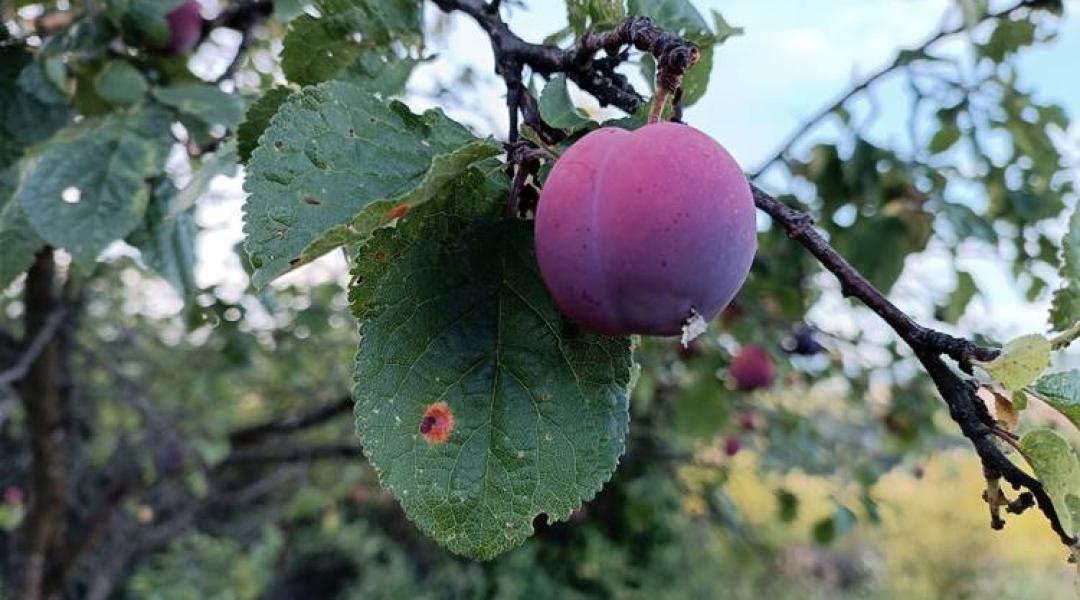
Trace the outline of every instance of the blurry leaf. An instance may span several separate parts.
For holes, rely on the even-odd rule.
[[[1068,225],[1068,230],[1063,239],[1059,272],[1062,279],[1061,287],[1054,292],[1050,313],[1050,323],[1056,331],[1063,331],[1076,322],[1080,321],[1080,205],[1073,212]]]
[[[1028,395],[1022,390],[1016,390],[1012,396],[1012,404],[1017,410],[1022,411],[1026,409],[1029,403]]]
[[[125,39],[136,44],[148,44],[159,48],[168,45],[170,38],[170,31],[166,16],[183,0],[106,0],[106,13],[123,34]]]
[[[944,321],[951,324],[955,324],[965,312],[967,306],[978,290],[972,275],[966,271],[957,271],[957,285],[950,297],[949,302],[945,309],[944,316]]]
[[[928,147],[929,151],[933,154],[938,154],[947,150],[960,140],[961,132],[958,126],[954,123],[940,123],[940,127],[930,141]]]
[[[229,454],[231,450],[231,446],[228,440],[224,438],[197,438],[190,439],[191,445],[204,463],[210,467],[220,464]]]
[[[1014,431],[1017,427],[1019,423],[1019,409],[1013,403],[1011,399],[1001,394],[991,390],[994,400],[994,413],[996,420],[1004,426],[1008,431]]]
[[[980,54],[995,63],[1001,63],[1008,56],[1016,51],[1032,44],[1035,40],[1036,26],[1034,22],[1028,19],[1014,20],[1007,18],[995,20],[995,28],[987,42],[978,46]]]
[[[778,519],[784,523],[790,523],[794,521],[798,515],[799,501],[798,496],[786,489],[779,489],[776,493],[776,497],[778,508]]]
[[[95,89],[99,97],[110,104],[117,106],[125,106],[133,104],[141,100],[149,89],[149,85],[141,72],[126,60],[118,59],[108,62],[95,79]]]
[[[677,433],[690,439],[709,440],[718,435],[729,421],[731,409],[723,387],[714,375],[714,369],[699,374],[693,383],[686,387],[679,396],[675,404],[674,427]]]
[[[500,219],[505,179],[497,188],[471,186],[418,209],[393,229],[380,229],[359,255],[358,263],[368,265],[360,279],[366,291],[353,293],[354,310],[363,320],[355,376],[356,422],[366,454],[380,474],[380,479],[418,526],[450,550],[477,559],[489,559],[524,541],[532,533],[534,518],[543,513],[549,522],[567,519],[582,502],[593,497],[612,474],[623,451],[628,426],[627,399],[631,365],[629,339],[588,335],[563,320],[540,281],[533,253],[532,227],[527,223]],[[420,432],[427,409],[438,401],[454,418],[445,438],[426,439]]]
[[[1034,391],[1047,403],[1069,419],[1076,427],[1080,430],[1080,370],[1072,370],[1045,375],[1038,379],[1033,386]]]
[[[1025,456],[1030,462],[1035,474],[1053,501],[1055,510],[1066,531],[1075,536],[1080,530],[1080,524],[1074,520],[1075,499],[1080,497],[1080,461],[1068,441],[1060,435],[1050,429],[1037,429],[1024,435],[1020,444]]]
[[[399,94],[403,91],[413,69],[424,60],[406,56],[402,57],[391,54],[369,50],[365,50],[339,74],[338,79],[354,83],[382,96],[387,97]]]
[[[291,89],[286,87],[275,87],[267,91],[249,106],[243,121],[237,129],[237,140],[239,159],[242,163],[246,163],[257,146],[259,138],[269,125],[271,119],[276,113],[280,106],[295,92]]]
[[[80,262],[92,261],[110,242],[125,237],[141,224],[150,193],[147,180],[161,173],[170,143],[169,117],[160,110],[144,109],[129,115],[115,115],[100,119],[88,119],[61,132],[26,160],[16,197],[37,233],[51,244],[66,249]]]
[[[250,194],[244,207],[246,247],[256,271],[252,283],[259,288],[287,270],[319,255],[310,249],[329,235],[345,244],[354,232],[362,238],[368,232],[355,232],[355,219],[376,220],[387,218],[386,210],[375,216],[363,210],[378,200],[391,200],[434,187],[444,178],[431,172],[437,158],[444,155],[446,159],[437,163],[439,174],[457,174],[475,162],[501,151],[496,145],[474,139],[468,131],[436,109],[417,116],[401,103],[385,103],[358,86],[341,82],[330,82],[301,91],[282,104],[249,161],[245,189]],[[331,247],[317,246],[323,253]]]
[[[142,227],[130,235],[127,240],[130,244],[139,249],[146,266],[154,270],[173,286],[186,303],[193,298],[198,289],[194,279],[194,270],[196,265],[195,244],[198,229],[196,225],[193,212],[189,210],[175,214],[168,214],[175,195],[179,192],[168,178],[163,178],[154,191]]]
[[[388,51],[392,42],[409,45],[418,43],[421,37],[421,16],[420,3],[416,0],[317,0],[314,5],[322,16],[317,18],[307,14],[299,16],[290,22],[282,53],[282,68],[289,81],[301,85],[310,85],[335,78],[358,59],[366,49],[381,48]]]
[[[18,202],[14,198],[14,182],[17,172],[15,167],[0,170],[0,249],[0,290],[4,289],[20,274],[26,271],[33,262],[35,254],[46,244],[35,233]]]
[[[744,34],[744,28],[733,26],[724,18],[720,12],[712,9],[711,14],[713,20],[714,38],[715,44],[722,44],[732,37],[740,36]]]
[[[566,77],[560,74],[553,77],[544,88],[539,99],[539,108],[541,116],[548,124],[554,127],[564,129],[577,129],[585,126],[591,122],[573,103],[568,92]]]
[[[208,127],[218,125],[230,130],[234,129],[244,119],[245,107],[243,99],[237,94],[230,94],[213,85],[198,83],[183,83],[165,87],[156,88],[153,92],[154,98],[160,103],[173,108],[183,115],[196,119]]]
[[[1030,384],[1049,367],[1049,363],[1051,348],[1050,343],[1044,336],[1037,334],[1030,334],[1013,339],[1003,347],[1000,356],[987,363],[976,362],[997,381],[1011,391],[1020,389]]]
[[[203,155],[194,170],[188,183],[176,193],[168,208],[168,214],[173,216],[189,211],[204,194],[208,191],[213,180],[219,176],[230,177],[236,174],[238,160],[235,140],[231,139],[221,145],[211,154]]]
[[[818,543],[824,545],[830,544],[840,537],[844,535],[852,529],[856,522],[856,518],[853,512],[845,506],[837,503],[831,516],[823,518],[814,524],[812,531],[813,538]]]

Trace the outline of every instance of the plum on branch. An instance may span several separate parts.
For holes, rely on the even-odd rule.
[[[697,129],[676,123],[655,123],[633,131],[603,127],[581,138],[556,162],[541,193],[536,220],[536,248],[541,274],[555,302],[568,317],[587,329],[610,335],[642,334],[668,336],[679,335],[690,324],[702,325],[717,315],[732,299],[748,275],[756,249],[755,206],[749,186],[738,164],[722,146]]]

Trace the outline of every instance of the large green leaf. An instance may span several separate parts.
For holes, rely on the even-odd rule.
[[[1062,251],[1059,272],[1062,278],[1061,287],[1054,292],[1050,314],[1050,323],[1057,331],[1063,331],[1080,320],[1080,205],[1074,210],[1069,223],[1069,228],[1062,242]]]
[[[1049,404],[1069,419],[1076,427],[1080,429],[1080,370],[1073,370],[1064,372],[1054,373],[1042,377],[1034,383],[1034,390]]]
[[[245,206],[246,249],[256,270],[252,281],[260,287],[288,269],[304,262],[300,257],[310,247],[333,230],[352,224],[370,203],[405,196],[424,185],[436,157],[454,153],[477,141],[466,129],[435,110],[416,116],[399,102],[385,103],[360,87],[342,82],[329,82],[297,93],[280,107],[250,159],[245,188],[250,195]]]
[[[314,4],[320,14],[320,18],[305,14],[290,22],[282,54],[282,67],[289,81],[302,85],[309,85],[335,78],[361,57],[365,49],[380,48],[392,56],[389,46],[394,42],[409,44],[420,41],[420,3],[416,0],[317,0]]]
[[[127,115],[114,115],[99,119],[90,119],[64,130],[25,160],[15,197],[39,235],[51,244],[66,249],[80,262],[92,261],[110,242],[124,237],[141,224],[150,193],[146,180],[161,173],[169,146],[169,115],[159,109],[146,109]]]
[[[588,335],[563,320],[547,295],[536,268],[530,224],[497,218],[506,184],[492,185],[474,170],[445,189],[441,198],[413,213],[396,228],[379,230],[360,253],[352,306],[362,321],[354,390],[357,425],[365,451],[383,482],[421,529],[454,552],[486,560],[520,543],[532,533],[534,519],[543,513],[549,521],[567,519],[576,507],[593,497],[615,470],[628,428],[627,399],[631,368],[629,340]],[[438,402],[453,414],[453,426],[444,442],[430,441],[419,432],[427,409]]]
[[[26,77],[22,74],[28,69],[36,69],[31,56],[23,47],[13,46],[0,46],[0,169],[12,164],[31,146],[47,139],[70,121],[73,112],[64,99],[56,94],[53,84],[43,77]],[[42,99],[53,99],[48,103]]]
[[[587,31],[591,30],[595,31],[615,26],[620,20],[626,16],[626,9],[624,0],[566,0],[567,17],[571,29],[575,36],[580,37]]]
[[[1066,531],[1073,535],[1080,533],[1080,460],[1067,440],[1052,430],[1046,429],[1038,429],[1025,434],[1021,441],[1021,448],[1034,469],[1035,474],[1051,497],[1056,511]]]

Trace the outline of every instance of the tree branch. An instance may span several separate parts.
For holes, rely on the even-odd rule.
[[[314,408],[306,412],[260,423],[238,429],[229,434],[229,440],[233,446],[253,443],[271,435],[290,433],[322,424],[352,410],[353,404],[351,397],[345,396],[338,400]]]
[[[68,457],[62,383],[65,377],[62,341],[54,335],[60,324],[54,322],[55,315],[63,311],[58,289],[52,249],[47,248],[39,252],[27,276],[25,292],[26,318],[25,336],[28,341],[24,355],[34,354],[22,384],[22,396],[32,457],[30,507],[20,534],[22,545],[22,563],[15,596],[29,600],[43,597],[49,557],[63,539],[68,486]]]
[[[812,217],[785,204],[756,187],[752,187],[755,205],[770,216],[793,240],[797,241],[839,280],[844,295],[857,298],[887,323],[911,348],[928,373],[947,405],[951,416],[974,446],[989,477],[1000,476],[1015,487],[1028,489],[1064,544],[1071,546],[1076,542],[1064,529],[1049,497],[1041,483],[1018,467],[1001,452],[991,437],[994,421],[975,394],[975,388],[940,360],[943,355],[954,359],[963,370],[970,372],[972,360],[986,361],[994,358],[999,351],[920,325],[897,307],[848,262],[814,229]],[[488,34],[495,54],[496,72],[507,79],[508,89],[514,86],[513,73],[507,78],[507,67],[519,68],[523,64],[544,75],[562,72],[605,105],[610,104],[632,113],[642,106],[643,99],[614,68],[598,68],[592,57],[601,48],[615,56],[619,46],[630,43],[642,50],[663,54],[673,48],[693,48],[689,42],[677,43],[647,20],[632,16],[610,32],[587,34],[575,48],[568,50],[526,42],[512,32],[497,12],[489,12],[481,0],[433,0],[444,12],[459,11],[472,16]],[[881,69],[810,121],[821,120],[849,98],[892,69]],[[1049,6],[1047,0],[1025,0],[1011,8],[989,15],[987,19],[1011,16],[1017,10]],[[923,48],[962,29],[946,30],[924,43]],[[792,140],[796,140],[809,130],[809,126],[796,132]],[[789,141],[777,156],[781,158],[793,141]],[[899,55],[894,63],[902,62]]]
[[[60,306],[47,316],[43,325],[15,364],[0,373],[0,386],[16,383],[25,376],[34,362],[49,343],[50,343],[64,321],[66,311]]]
[[[968,30],[970,26],[966,23],[944,28],[912,47],[901,51],[889,62],[864,77],[844,93],[809,117],[790,135],[782,142],[777,150],[755,170],[748,174],[751,180],[757,179],[772,166],[784,159],[794,145],[821,122],[852,99],[889,74],[908,65],[907,57],[914,53],[924,52],[941,41]],[[979,24],[986,22],[1010,17],[1015,13],[1022,10],[1033,10],[1045,7],[1049,4],[1046,0],[1022,0],[1014,6],[984,15]]]

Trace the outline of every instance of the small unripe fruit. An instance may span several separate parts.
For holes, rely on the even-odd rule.
[[[770,387],[775,377],[775,369],[773,361],[769,355],[763,348],[753,345],[749,345],[744,347],[738,352],[729,365],[729,372],[735,383],[737,389],[744,391],[750,391]]]
[[[170,31],[170,40],[167,49],[171,54],[182,55],[191,52],[198,44],[202,36],[203,21],[200,12],[200,6],[197,0],[185,0],[166,16]]]
[[[697,129],[674,123],[657,123],[632,131],[605,127],[592,132],[573,145],[555,164],[541,193],[536,220],[536,248],[540,270],[548,290],[563,312],[583,327],[609,335],[642,334],[676,336],[694,315],[710,321],[730,302],[747,277],[756,248],[755,208],[749,185],[737,163],[722,146]]]

